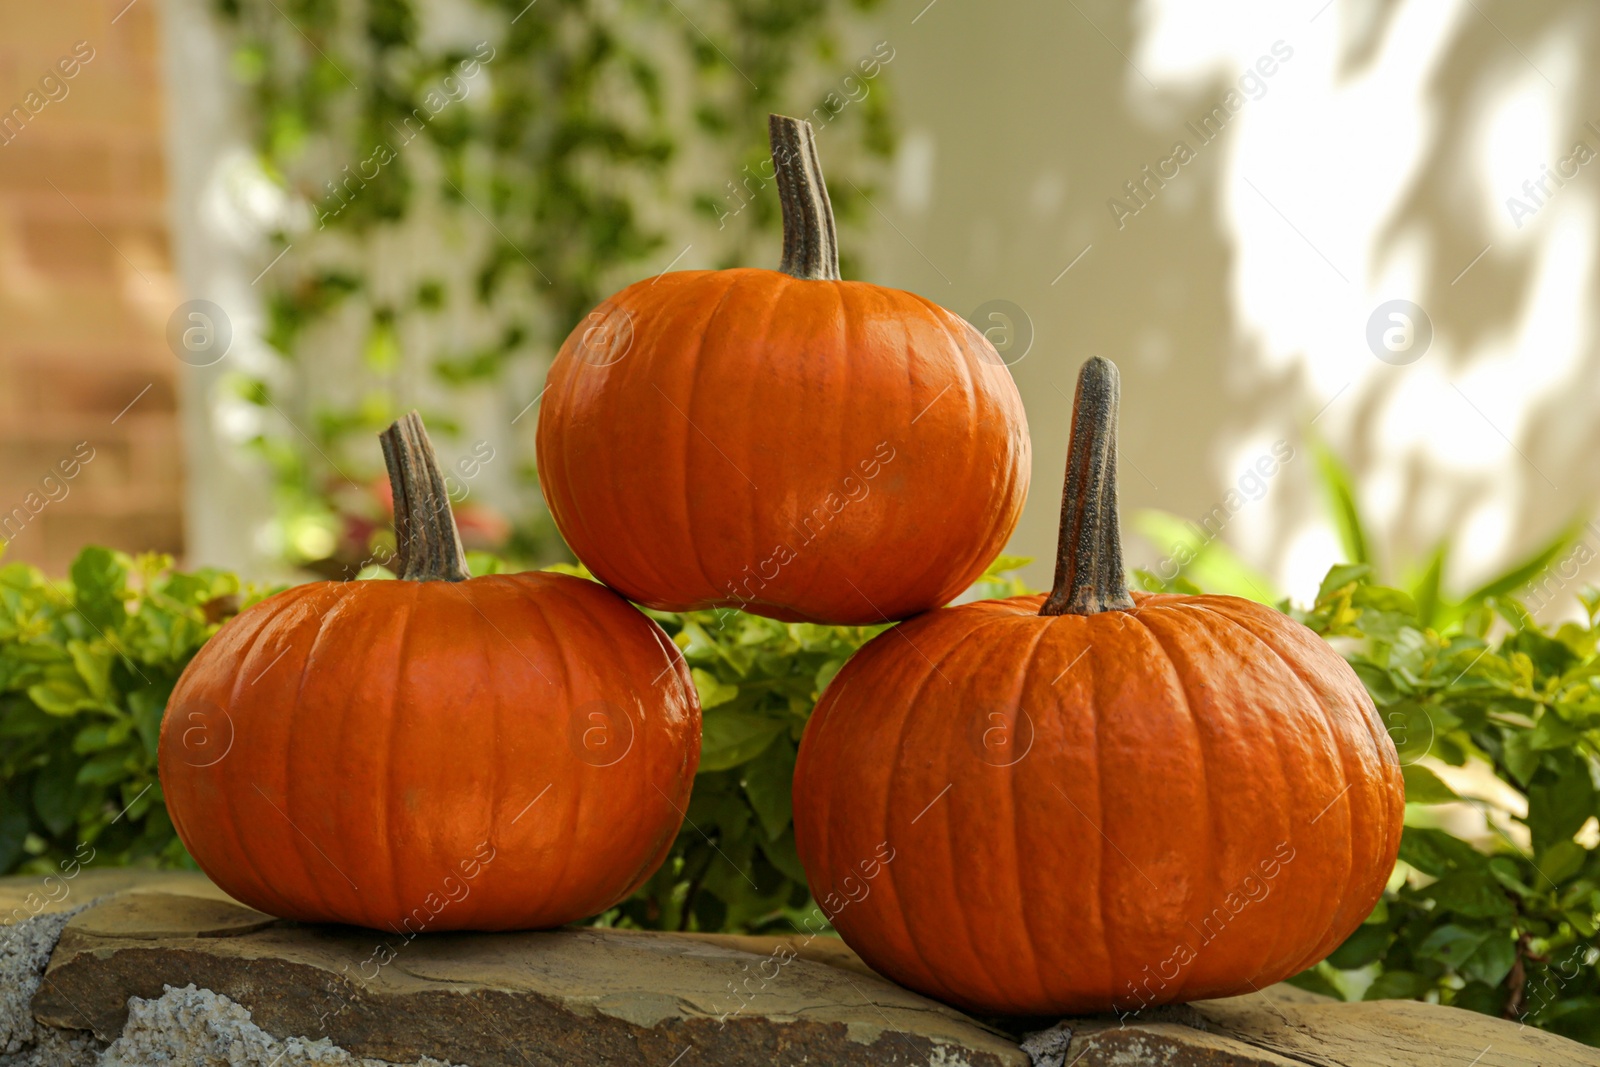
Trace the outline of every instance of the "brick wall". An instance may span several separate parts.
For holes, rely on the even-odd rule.
[[[47,4],[8,4],[0,14],[0,537],[9,542],[0,561],[28,561],[58,576],[85,543],[178,553],[182,548],[182,462],[176,406],[176,374],[181,368],[163,339],[167,318],[179,301],[171,271],[166,214],[157,0],[54,0]]]

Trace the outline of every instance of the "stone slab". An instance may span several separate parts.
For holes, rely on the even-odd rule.
[[[19,875],[0,877],[0,930],[28,918],[70,910],[102,897],[121,892],[161,892],[226,901],[232,900],[203,874],[183,871],[153,871],[134,868],[80,869],[69,875],[63,872],[47,876]]]
[[[541,1067],[578,1063],[598,1065],[810,1063],[1024,1067],[1029,1061],[1011,1039],[957,1012],[869,974],[802,958],[780,939],[731,947],[723,939],[596,929],[493,934],[386,935],[370,931],[272,921],[238,905],[177,894],[142,892],[117,895],[87,908],[67,924],[31,1006],[38,1022],[57,1028],[90,1030],[104,1042],[123,1033],[130,996],[154,1001],[169,987],[195,986],[220,994],[249,1011],[254,1024],[276,1038],[326,1039],[355,1055],[402,1063],[428,1056],[479,1067]]]
[[[1213,1034],[1224,1035],[1298,1063],[1401,1067],[1421,1064],[1490,1067],[1600,1067],[1600,1050],[1537,1028],[1460,1009],[1407,1000],[1387,1000],[1353,1003],[1317,998],[1295,1003],[1254,995],[1198,1003],[1190,1006],[1204,1027]]]
[[[636,1064],[658,1067],[775,1063],[1041,1067],[1600,1067],[1600,1051],[1536,1029],[1460,1010],[1402,1000],[1347,1004],[1282,985],[1248,996],[1151,1010],[1122,1019],[978,1020],[886,982],[837,939],[653,933],[597,929],[495,934],[393,935],[280,921],[232,901],[198,875],[82,871],[59,901],[28,922],[38,968],[50,947],[35,935],[61,933],[32,996],[30,1017],[12,1039],[75,1052],[18,1062],[108,1067],[138,1049],[153,1061],[203,1060],[246,1067],[462,1065],[469,1067]],[[39,879],[0,879],[0,907],[28,898]]]

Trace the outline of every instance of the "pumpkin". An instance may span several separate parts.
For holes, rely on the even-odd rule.
[[[597,583],[550,572],[469,577],[441,472],[415,412],[382,435],[393,488],[399,581],[310,582],[269,597],[230,620],[187,666],[173,692],[159,735],[160,778],[173,825],[202,870],[229,895],[264,912],[295,920],[345,923],[406,933],[550,927],[601,912],[634,891],[662,863],[683,819],[699,757],[700,706],[679,650],[648,617]]]
[[[832,210],[808,122],[774,115],[770,121],[772,161],[783,218],[783,258],[779,269],[694,270],[662,274],[630,286],[603,302],[568,337],[549,370],[538,426],[537,459],[541,487],[560,534],[595,575],[635,602],[670,612],[730,606],[781,620],[863,625],[899,618],[948,602],[978,578],[1010,537],[1025,499],[1031,460],[1024,411],[1009,370],[986,339],[966,321],[918,295],[840,278]]]
[[[1129,593],[1124,583],[1116,513],[1115,428],[1118,382],[1114,365],[1096,357],[1082,368],[1075,402],[1055,585],[1051,594],[967,603],[920,616],[875,637],[829,683],[802,738],[793,785],[795,840],[812,892],[842,937],[874,969],[911,988],[971,1010],[1012,1016],[1134,1010],[1157,1004],[1248,993],[1314,965],[1361,924],[1379,898],[1397,856],[1405,797],[1396,752],[1355,672],[1314,632],[1268,607],[1230,596]]]

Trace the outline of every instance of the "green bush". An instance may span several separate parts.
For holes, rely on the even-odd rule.
[[[1378,706],[1404,764],[1408,812],[1396,875],[1369,920],[1317,968],[1296,980],[1306,988],[1352,998],[1422,998],[1524,1021],[1600,1045],[1600,949],[1595,948],[1600,911],[1600,849],[1595,848],[1600,807],[1600,628],[1600,593],[1590,589],[1581,596],[1586,620],[1545,630],[1509,596],[1489,597],[1442,631],[1424,625],[1411,595],[1370,584],[1367,564],[1332,570],[1311,612],[1291,612],[1322,635],[1354,642],[1346,654]],[[1482,813],[1484,830],[1470,844],[1450,831],[1460,822],[1442,817],[1438,805],[1466,803]],[[1490,770],[1458,794],[1433,767]]]
[[[850,627],[784,623],[732,610],[679,613],[647,612],[673,637],[690,665],[703,707],[702,759],[686,822],[669,859],[636,896],[601,918],[600,922],[653,928],[748,932],[797,929],[807,919],[812,930],[825,920],[810,896],[795,849],[791,805],[791,782],[798,743],[820,692],[855,650],[886,627]],[[977,596],[1005,596],[1027,591],[1005,572],[1028,561],[1001,556],[972,591]]]
[[[1600,1045],[1600,851],[1595,842],[1600,803],[1600,594],[1584,593],[1585,621],[1543,629],[1509,594],[1529,579],[1500,584],[1441,609],[1437,592],[1426,610],[1411,593],[1374,584],[1368,564],[1335,567],[1310,610],[1286,609],[1342,649],[1371,693],[1406,765],[1407,825],[1392,887],[1367,922],[1325,962],[1295,979],[1298,985],[1345,998],[1416,997],[1512,1017]],[[185,663],[226,617],[262,595],[221,572],[175,573],[169,560],[89,549],[74,563],[69,583],[52,584],[30,567],[0,568],[0,869],[47,873],[87,842],[97,864],[190,865],[164,811],[154,770],[161,707]],[[882,628],[784,624],[727,610],[678,614],[650,612],[685,652],[705,709],[704,757],[685,825],[666,864],[636,896],[596,920],[606,924],[689,930],[788,930],[815,913],[794,850],[788,787],[797,743],[819,691],[854,651]],[[1023,589],[1004,574],[1021,561],[1001,559],[973,595],[1010,595]],[[1474,769],[1493,792],[1450,788],[1451,768]],[[1462,835],[1460,815],[1477,809],[1487,817],[1486,833]],[[474,560],[475,573],[494,569],[488,560]]]
[[[167,817],[156,770],[158,732],[166,701],[185,664],[226,618],[259,597],[256,591],[242,589],[237,577],[220,571],[176,572],[168,557],[149,555],[135,559],[101,548],[88,548],[72,563],[69,582],[52,582],[34,568],[14,563],[0,569],[0,871],[55,873],[58,863],[84,857],[78,846],[92,845],[95,864],[148,866],[191,864]]]

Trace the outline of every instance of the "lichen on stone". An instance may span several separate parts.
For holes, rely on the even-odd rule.
[[[21,1067],[93,1064],[96,1042],[82,1035],[70,1035],[36,1024],[30,1007],[52,952],[67,922],[83,908],[68,911],[33,916],[0,928],[0,1067]]]
[[[153,1067],[170,1064],[176,1067],[403,1067],[467,1067],[426,1057],[405,1066],[357,1056],[323,1038],[312,1040],[294,1036],[282,1041],[256,1026],[249,1011],[227,997],[191,984],[181,988],[166,986],[161,997],[153,999],[129,998],[129,1018],[119,1038],[105,1049],[98,1067]]]
[[[1065,1067],[1073,1030],[1063,1021],[1047,1029],[1026,1034],[1020,1044],[1021,1050],[1029,1056],[1032,1067]]]

